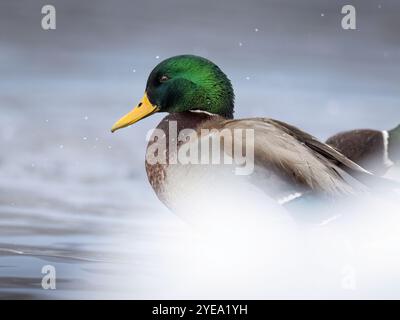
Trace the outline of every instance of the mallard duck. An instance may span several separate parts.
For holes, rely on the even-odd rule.
[[[400,125],[393,129],[381,131],[368,129],[353,130],[339,133],[329,138],[326,143],[334,147],[350,159],[376,175],[384,175],[396,163],[400,162]]]
[[[174,203],[187,196],[188,190],[198,193],[200,189],[191,187],[201,181],[201,186],[212,193],[214,186],[226,178],[226,187],[244,178],[224,173],[220,177],[217,172],[223,172],[223,166],[208,165],[203,167],[195,164],[172,163],[169,159],[176,158],[179,150],[189,143],[182,139],[175,149],[168,146],[177,138],[170,136],[169,125],[176,121],[178,135],[185,129],[193,129],[199,138],[201,129],[211,129],[222,130],[249,129],[254,131],[254,171],[243,179],[248,183],[255,186],[280,204],[284,204],[306,194],[316,195],[330,199],[367,192],[365,178],[371,176],[368,172],[335,149],[296,127],[280,121],[266,118],[233,119],[234,109],[234,93],[230,80],[216,64],[202,57],[191,55],[179,55],[167,59],[158,64],[150,73],[143,98],[137,106],[113,125],[112,132],[131,125],[157,112],[165,112],[169,114],[156,126],[164,135],[154,135],[150,138],[146,155],[146,170],[149,181],[159,198],[169,207],[174,207]],[[162,140],[167,145],[166,152],[167,163],[155,163],[149,160],[149,154],[154,152],[153,144]]]

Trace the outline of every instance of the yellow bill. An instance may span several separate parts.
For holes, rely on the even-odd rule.
[[[111,130],[111,132],[115,132],[117,130],[131,125],[146,117],[151,115],[159,110],[157,106],[153,105],[149,100],[147,94],[146,92],[138,105],[130,112],[117,121],[113,126]]]

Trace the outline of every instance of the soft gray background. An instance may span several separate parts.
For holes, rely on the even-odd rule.
[[[161,0],[139,1],[40,1],[0,0],[0,181],[0,266],[0,287],[4,287],[4,296],[26,294],[29,290],[37,288],[43,259],[62,265],[66,284],[71,273],[85,271],[65,257],[106,256],[104,234],[111,230],[137,234],[145,239],[143,226],[134,232],[138,221],[158,221],[170,216],[159,204],[146,180],[143,163],[146,132],[157,124],[163,115],[156,115],[111,136],[109,130],[114,121],[133,107],[141,97],[148,74],[158,61],[176,54],[190,53],[205,56],[219,65],[231,79],[235,88],[237,117],[264,116],[273,117],[296,125],[323,139],[340,130],[363,127],[388,129],[400,123],[400,2],[395,0],[309,1],[290,0],[262,1]],[[41,30],[41,7],[49,3],[55,5],[57,12],[57,29],[52,31]],[[353,4],[357,10],[357,30],[342,30],[340,9],[345,4]]]

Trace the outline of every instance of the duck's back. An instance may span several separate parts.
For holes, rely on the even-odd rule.
[[[209,192],[213,196],[213,187],[217,185],[222,189],[229,190],[233,184],[241,188],[252,185],[256,187],[275,200],[284,201],[307,192],[333,197],[367,191],[365,186],[343,170],[345,166],[349,171],[366,174],[363,169],[332,148],[320,142],[313,137],[296,128],[274,120],[262,118],[235,120],[228,120],[221,117],[205,113],[189,112],[169,114],[161,121],[149,142],[146,159],[146,170],[151,184],[159,198],[169,207],[173,207],[175,202],[183,198],[190,202],[190,194],[195,197],[204,192]],[[234,173],[235,161],[232,165],[216,164],[182,164],[177,161],[179,151],[183,144],[189,144],[177,138],[183,129],[193,129],[200,137],[200,130],[230,131],[251,129],[254,134],[254,169],[248,176],[238,176]],[[165,155],[165,162],[149,161],[155,149],[156,141],[158,146],[163,146]],[[232,133],[232,142],[233,146],[238,142]],[[240,141],[241,145],[245,145],[249,141]],[[231,148],[229,156],[235,158]],[[245,137],[241,135],[239,139]],[[221,150],[226,154],[226,150]]]
[[[385,159],[385,141],[383,131],[370,130],[364,129],[366,130],[356,130],[339,133],[329,138],[326,143],[336,148],[350,159],[364,167],[375,174],[379,175],[383,175],[387,172],[391,165]]]

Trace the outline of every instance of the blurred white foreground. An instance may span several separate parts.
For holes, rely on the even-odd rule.
[[[113,291],[117,297],[166,299],[179,298],[228,299],[297,298],[330,298],[341,299],[370,298],[400,298],[400,201],[391,197],[367,198],[332,212],[326,217],[305,222],[297,221],[271,203],[257,203],[255,199],[245,198],[255,193],[243,191],[236,199],[244,199],[245,203],[234,201],[234,207],[229,205],[217,206],[218,201],[203,201],[200,210],[205,213],[204,221],[190,225],[177,218],[169,217],[153,226],[159,235],[140,249],[143,255],[148,254],[148,265],[138,264],[137,256],[138,242],[133,240],[135,235],[116,236],[114,240],[126,250],[121,257],[122,262],[109,278],[102,278]],[[250,202],[252,212],[247,211]],[[398,173],[391,171],[392,176]]]

